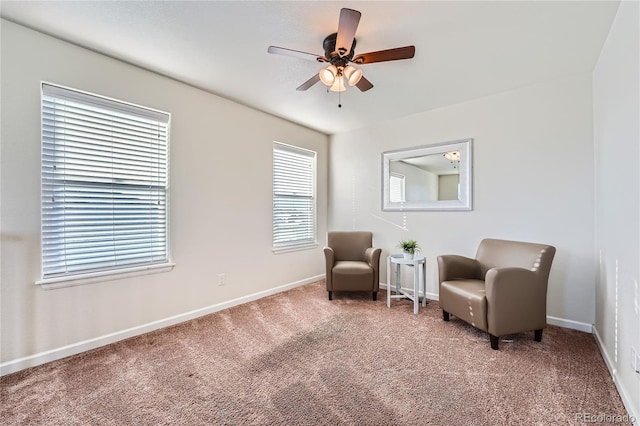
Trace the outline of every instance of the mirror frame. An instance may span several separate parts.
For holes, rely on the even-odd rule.
[[[382,153],[382,211],[471,211],[472,209],[472,138],[459,140],[388,151]],[[460,183],[458,200],[391,202],[389,185],[390,179],[390,162],[393,161],[443,153],[450,151],[460,151],[461,159],[459,165],[459,171]]]

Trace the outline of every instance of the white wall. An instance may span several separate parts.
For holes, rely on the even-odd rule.
[[[319,277],[324,273],[323,241],[326,230],[328,136],[231,102],[178,82],[41,34],[3,20],[1,31],[1,216],[1,359],[5,372],[35,363],[74,351],[64,347],[84,342],[78,349],[104,343],[103,335],[112,340],[144,329],[144,325],[160,326],[163,320],[199,309],[231,303],[235,300]],[[40,80],[47,81],[171,112],[171,248],[176,267],[172,272],[46,291],[34,285],[40,274]],[[320,245],[317,249],[274,255],[271,249],[271,216],[272,144],[276,140],[318,151],[318,230]],[[217,287],[218,273],[226,273],[226,285]]]
[[[640,422],[640,375],[632,371],[631,347],[640,353],[640,297],[638,288],[640,279],[640,175],[638,166],[640,162],[640,83],[639,2],[621,2],[619,9],[594,71],[594,128],[595,140],[596,250],[600,260],[596,292],[596,308],[595,329],[601,348],[625,403]]]
[[[490,237],[547,243],[558,247],[551,273],[548,294],[548,315],[559,318],[560,323],[589,331],[594,320],[595,269],[593,219],[594,203],[592,187],[593,171],[592,85],[590,73],[495,95],[375,125],[371,127],[332,136],[330,145],[329,230],[363,229],[373,231],[375,244],[383,249],[383,257],[398,250],[395,246],[400,239],[412,238],[419,242],[427,259],[427,293],[437,293],[437,273],[436,256],[451,253],[474,256],[480,239]],[[473,212],[381,212],[381,153],[385,151],[473,137]],[[382,276],[386,276],[386,262],[382,261]]]

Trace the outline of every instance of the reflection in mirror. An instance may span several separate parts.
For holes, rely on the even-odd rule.
[[[423,210],[471,210],[471,139],[458,141],[387,152],[383,153],[383,210],[388,211]]]
[[[390,201],[394,202],[419,201],[459,200],[459,151],[450,151],[424,156],[390,161]],[[444,156],[456,156],[457,160],[449,160]]]

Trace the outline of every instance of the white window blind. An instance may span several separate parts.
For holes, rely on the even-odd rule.
[[[315,244],[316,224],[315,178],[316,158],[315,152],[279,143],[274,143],[273,152],[273,244],[274,250],[292,248]]]
[[[394,173],[390,173],[390,182],[389,188],[390,192],[390,196],[389,198],[390,202],[405,202],[405,176],[401,174]]]
[[[104,271],[118,271],[140,266],[168,262],[167,198],[168,194],[168,142],[169,114],[53,85],[42,84],[42,235],[42,279],[79,275]]]

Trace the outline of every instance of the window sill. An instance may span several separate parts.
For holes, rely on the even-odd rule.
[[[274,254],[277,254],[293,252],[312,249],[316,248],[320,245],[316,242],[312,243],[310,243],[283,247],[273,248],[272,250]]]
[[[46,290],[82,285],[140,276],[168,272],[174,268],[175,263],[163,263],[152,265],[135,267],[113,271],[106,271],[69,276],[52,278],[46,278],[35,282],[35,284]]]

